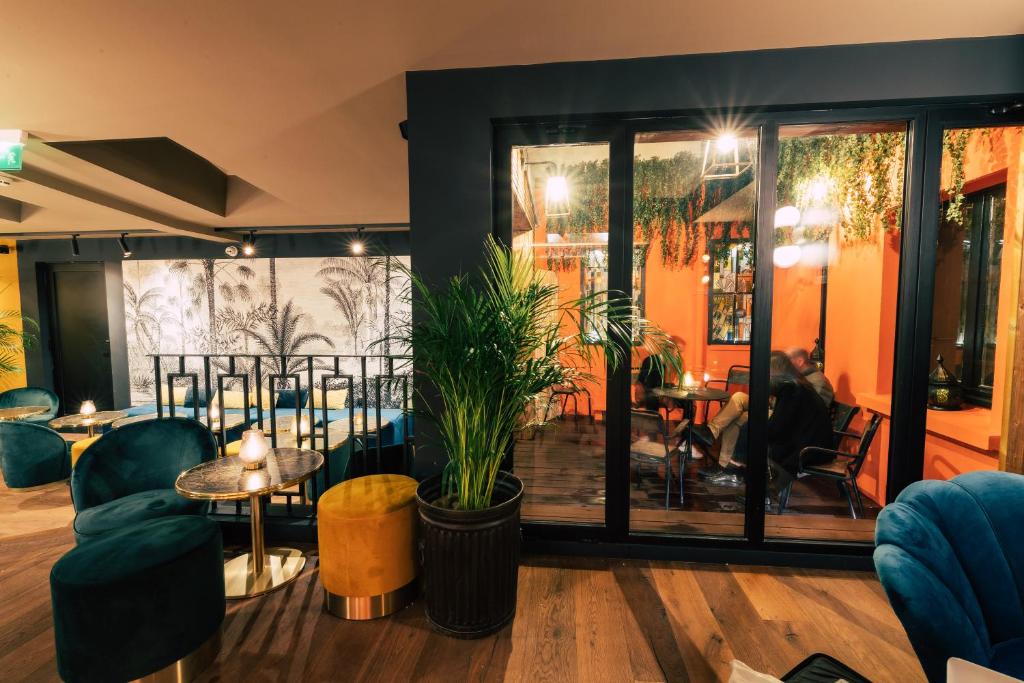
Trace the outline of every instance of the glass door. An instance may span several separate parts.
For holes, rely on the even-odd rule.
[[[754,230],[756,219],[758,136],[757,128],[724,128],[717,130],[654,130],[634,135],[633,165],[631,279],[642,317],[669,335],[683,358],[681,374],[642,352],[634,354],[631,381],[628,459],[630,464],[629,529],[633,533],[698,536],[743,537],[745,526],[746,482],[742,468],[733,466],[744,443],[748,410],[753,320]]]
[[[510,146],[507,187],[503,209],[511,223],[511,247],[526,259],[545,284],[557,285],[561,304],[610,289],[609,247],[610,143],[606,141],[568,140],[565,135],[550,143],[536,130],[532,138]],[[600,526],[605,524],[608,399],[608,377],[603,356],[597,352],[588,360],[568,355],[562,360],[570,369],[570,380],[537,397],[527,413],[514,447],[513,470],[524,482],[526,491],[522,511],[522,521],[578,525]],[[583,320],[584,333],[597,334],[598,320]],[[575,320],[563,320],[566,334],[572,334]]]

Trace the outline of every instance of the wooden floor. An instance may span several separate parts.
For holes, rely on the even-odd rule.
[[[603,525],[605,512],[605,456],[604,425],[570,416],[566,421],[556,421],[516,442],[514,469],[526,485],[523,514],[525,520],[577,524]],[[675,460],[668,507],[666,511],[664,469],[652,464],[644,464],[639,482],[631,465],[630,510],[630,528],[635,531],[690,535],[742,536],[744,520],[744,489],[711,486],[698,479],[697,470],[705,465],[703,460],[688,461],[684,478],[683,502],[679,500],[677,460]],[[831,481],[808,478],[795,482],[786,511],[780,515],[774,507],[765,518],[767,537],[873,542],[878,505],[865,499],[865,513],[862,519],[851,519],[846,503]]]
[[[262,598],[229,602],[221,653],[201,681],[582,681],[725,681],[733,658],[778,676],[815,651],[830,653],[875,681],[923,682],[923,676],[904,633],[874,576],[866,573],[552,557],[528,557],[521,568],[518,616],[511,627],[482,641],[460,641],[441,636],[428,628],[421,601],[389,618],[368,622],[345,622],[322,612],[316,550],[307,549],[308,564],[300,579],[285,589]],[[0,669],[3,681],[57,681],[47,575],[54,561],[73,545],[67,485],[57,484],[41,492],[21,493],[0,488]]]

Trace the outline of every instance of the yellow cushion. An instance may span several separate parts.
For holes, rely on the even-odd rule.
[[[327,390],[327,409],[345,409],[348,392],[347,388],[337,390]],[[322,389],[314,389],[312,393],[314,397],[314,407],[319,409],[323,407]]]
[[[361,477],[343,482],[329,489],[319,500],[317,510],[320,559],[320,576],[326,590],[336,595],[350,597],[369,597],[397,590],[415,579],[417,571],[415,551],[417,529],[416,480],[405,476],[385,474]]]
[[[86,449],[101,437],[101,434],[76,441],[71,443],[70,458],[71,466],[74,467],[76,463]]]
[[[225,447],[225,456],[238,456],[240,450],[241,444],[241,440],[236,440],[227,443]]]
[[[173,391],[174,405],[183,406],[185,403],[186,394],[192,386],[178,385],[173,385]],[[169,405],[171,401],[171,385],[162,386],[163,392],[162,398],[165,405]]]

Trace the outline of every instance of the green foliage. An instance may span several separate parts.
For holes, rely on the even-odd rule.
[[[403,323],[392,339],[411,349],[414,371],[429,382],[438,399],[424,416],[437,425],[440,444],[450,460],[445,468],[443,489],[449,506],[471,510],[489,507],[499,469],[530,402],[553,386],[588,380],[586,369],[603,354],[613,366],[629,361],[631,329],[641,329],[644,348],[678,371],[682,368],[678,350],[666,334],[640,319],[629,299],[600,291],[576,300],[559,302],[559,286],[547,282],[528,256],[508,251],[489,238],[486,247],[486,262],[475,279],[461,274],[435,290],[413,272],[407,271],[412,285],[409,297],[419,313],[417,320]],[[607,327],[599,330],[598,339],[585,338],[580,328],[583,318],[607,320]]]
[[[837,219],[840,237],[846,244],[873,240],[879,220],[884,231],[897,231],[901,227],[905,136],[901,131],[866,134],[827,135],[785,138],[780,140],[777,185],[778,204],[805,207],[818,203],[839,208]],[[814,240],[827,239],[828,226],[818,227],[808,237]],[[813,198],[814,184],[823,180],[826,191],[825,197]]]
[[[21,359],[25,349],[30,348],[38,342],[39,325],[32,319],[22,316],[20,311],[8,310],[1,310],[0,315],[0,376],[19,372],[23,369]],[[22,329],[18,329],[19,322]]]
[[[961,225],[965,217],[963,212],[965,176],[966,178],[965,166],[966,150],[970,137],[971,130],[965,129],[954,129],[945,131],[943,142],[944,150],[949,154],[951,166],[950,183],[948,190],[949,199],[945,216],[946,220]]]

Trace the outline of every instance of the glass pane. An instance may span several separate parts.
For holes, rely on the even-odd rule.
[[[512,205],[513,247],[528,255],[535,268],[543,273],[545,281],[558,284],[562,303],[608,289],[608,248],[609,146],[605,143],[516,147],[512,151]],[[515,446],[514,471],[526,485],[522,514],[524,521],[604,525],[606,372],[604,360],[598,355],[589,366],[572,357],[563,359],[577,374],[575,381],[539,396],[529,411]],[[584,330],[592,332],[602,324],[600,320],[584,320]]]
[[[783,126],[780,131],[773,265],[773,307],[767,447],[770,477],[766,537],[872,542],[878,507],[884,503],[892,380],[903,195],[906,122]]]
[[[745,424],[752,308],[753,252],[752,231],[755,220],[757,137],[754,129],[723,131],[671,131],[638,134],[636,138],[634,166],[634,267],[643,283],[644,316],[671,336],[683,355],[684,373],[681,377],[662,370],[641,352],[633,357],[630,530],[651,533],[728,536],[743,536],[745,487],[742,471],[725,469]]]
[[[939,231],[937,243],[931,339],[932,373],[930,386],[924,459],[924,478],[946,479],[967,471],[997,468],[1005,396],[1012,388],[1007,378],[1010,343],[1020,275],[1021,234],[1024,210],[1021,193],[1021,171],[1024,152],[1024,126],[955,128],[944,131],[939,194]]]

